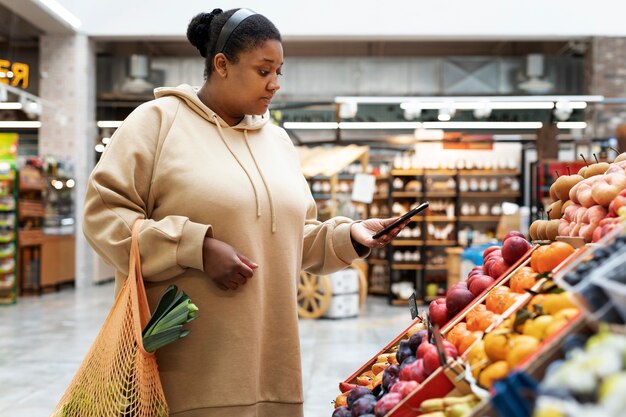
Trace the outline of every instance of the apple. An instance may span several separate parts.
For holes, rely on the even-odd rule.
[[[475,297],[471,292],[467,289],[458,288],[448,293],[446,297],[446,304],[448,311],[450,317],[453,317],[466,307]]]
[[[498,249],[491,252],[485,257],[484,258],[484,262],[485,262],[492,258],[497,257],[501,257],[502,255],[502,253],[501,248]]]
[[[423,358],[424,353],[429,349],[430,344],[428,340],[428,336],[429,335],[425,334],[422,339],[422,341],[419,346],[416,352],[416,357],[419,359]]]
[[[421,382],[416,380],[401,380],[396,383],[389,392],[396,394],[400,394],[402,398],[407,396],[411,393],[418,388]],[[424,372],[424,376],[426,376]],[[423,370],[423,365],[422,368]]]
[[[495,280],[491,276],[485,275],[480,275],[475,278],[470,285],[469,289],[471,293],[475,296],[480,295],[483,291],[491,286]]]
[[[497,260],[496,258],[491,258],[486,262],[484,266],[485,274],[492,276],[491,275],[491,269]],[[498,259],[500,259],[499,257]]]
[[[614,173],[601,176],[601,179],[597,181],[592,187],[591,193],[594,201],[598,204],[605,207],[609,206],[612,200],[615,199],[622,190],[626,189],[626,177],[622,170],[622,174]]]
[[[491,268],[490,271],[490,275],[495,279],[496,279],[503,275],[510,267],[510,265],[502,258],[497,260]]]
[[[393,393],[389,393],[383,396],[376,404],[374,411],[376,417],[382,417],[386,415],[401,402],[403,396],[399,393],[395,392]]]
[[[441,298],[435,300],[430,303],[429,308],[429,315],[432,323],[442,327],[448,322],[449,316],[445,298]]]
[[[508,239],[504,240],[502,248],[502,257],[506,262],[510,264],[514,264],[518,260],[530,249],[530,244],[524,237],[514,236]]]
[[[424,366],[423,359],[420,358],[408,365],[403,368],[400,372],[399,377],[399,381],[393,386],[395,387],[399,382],[403,381],[407,381],[411,380],[420,383],[424,381],[428,376],[424,370]],[[429,345],[433,347],[433,345]]]
[[[524,234],[518,231],[508,231],[510,232],[506,233],[503,239],[503,243],[504,242],[511,237],[517,236],[518,237],[525,238]]]
[[[500,250],[501,248],[500,246],[494,245],[495,246],[491,246],[486,249],[485,250],[482,255],[483,259],[483,260],[492,252],[496,250]]]
[[[424,365],[424,369],[427,375],[431,374],[441,366],[440,362],[439,355],[435,346],[431,345],[433,349],[429,349],[424,355],[423,361]]]

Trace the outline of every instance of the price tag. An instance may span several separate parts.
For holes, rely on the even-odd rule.
[[[416,296],[415,292],[409,297],[408,301],[412,319],[413,321],[418,315],[418,310],[416,300]]]
[[[367,174],[359,173],[355,175],[351,199],[356,202],[367,203],[372,203],[375,190],[375,176]]]

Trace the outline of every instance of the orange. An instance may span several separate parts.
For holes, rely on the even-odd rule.
[[[468,312],[466,316],[466,322],[469,324],[470,321],[480,313],[486,311],[486,306],[483,304],[479,304],[469,311]]]
[[[547,246],[548,249],[542,252],[539,256],[536,263],[536,271],[540,273],[549,272],[553,270],[563,261],[572,254],[575,250],[572,246],[564,242],[556,241]],[[531,263],[532,261],[532,255],[531,257]]]
[[[531,260],[530,264],[532,269],[536,272],[539,272],[539,268],[538,263],[540,258],[542,258],[544,254],[548,251],[549,245],[543,245],[533,251],[531,255]]]
[[[535,285],[537,273],[536,273],[530,268],[525,267],[512,276],[510,280],[510,287],[513,292],[520,293],[524,293],[526,289],[530,289]]]
[[[447,340],[458,348],[458,344],[460,339],[463,335],[468,332],[466,322],[461,322],[456,325],[447,333],[446,338]]]
[[[493,361],[505,360],[508,353],[508,345],[510,334],[508,329],[495,329],[485,335],[483,339],[485,351],[489,359]]]
[[[504,296],[511,290],[505,286],[500,286],[491,290],[488,294],[486,298],[486,306],[487,310],[494,312],[499,314],[497,310],[498,305],[500,305]]]
[[[467,325],[467,329],[471,331],[475,331],[477,330],[484,331],[491,325],[494,320],[494,313],[490,311],[484,311],[474,315],[470,318],[468,318]]]
[[[505,378],[509,371],[509,367],[506,361],[500,360],[489,365],[482,370],[479,374],[478,380],[479,384],[488,389],[491,389],[494,383],[498,380]]]
[[[459,354],[463,354],[475,341],[480,339],[481,337],[482,339],[483,332],[481,331],[477,331],[466,334],[459,342],[458,350]]]
[[[539,340],[533,336],[527,335],[513,335],[509,341],[508,354],[507,352],[506,360],[510,368],[513,368],[520,364],[526,358],[536,351],[539,345]]]

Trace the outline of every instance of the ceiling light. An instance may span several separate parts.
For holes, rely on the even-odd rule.
[[[473,110],[473,116],[477,119],[484,119],[488,118],[491,114],[492,113],[492,109],[490,103],[486,102],[483,102],[482,106],[478,107]]]
[[[8,99],[8,93],[7,89],[0,85],[0,103],[2,102],[6,102]]]
[[[450,121],[454,116],[456,112],[456,110],[452,103],[447,103],[447,105],[443,107],[439,110],[438,119],[440,121]]]
[[[557,128],[562,129],[584,129],[588,126],[586,122],[557,122]]]
[[[542,122],[424,122],[422,127],[429,129],[537,129],[542,127]]]
[[[102,138],[102,142],[104,145],[108,145],[110,142],[111,138],[109,137],[104,137]]]
[[[73,188],[75,185],[75,181],[72,179],[68,179],[65,184],[68,188]]]
[[[0,121],[0,128],[7,129],[36,129],[41,127],[41,121]]]
[[[573,111],[573,110],[569,102],[570,101],[561,101],[557,102],[556,107],[553,111],[553,113],[556,118],[561,121],[566,121],[571,115]]]
[[[101,144],[97,144],[96,146],[95,144],[95,151],[99,153],[102,153],[104,151],[105,147],[105,146]]]
[[[531,103],[552,103],[552,108],[554,103],[559,101],[580,102],[602,102],[605,100],[604,96],[598,95],[538,95],[516,96],[506,96],[501,96],[415,96],[411,97],[407,96],[339,96],[335,97],[335,103],[340,103],[350,101],[354,101],[360,104],[401,104],[411,102],[418,102],[422,104],[422,108],[426,109],[428,104],[437,105],[437,109],[447,102],[452,102],[459,106],[456,108],[462,108],[460,103],[480,103],[486,101],[490,102],[496,109],[496,103],[503,103],[522,102],[530,104]]]
[[[122,121],[117,121],[106,120],[102,121],[97,121],[97,126],[100,128],[118,128],[124,122]]]
[[[282,125],[285,129],[296,130],[317,130],[315,129],[324,130],[334,130],[339,127],[339,123],[335,122],[286,122]]]
[[[348,101],[339,104],[339,118],[344,119],[350,119],[355,117],[357,113],[358,109],[358,104],[354,101]]]
[[[338,128],[347,130],[366,129],[376,129],[380,130],[391,129],[409,129],[413,130],[421,127],[422,123],[416,122],[340,122]]]
[[[23,107],[21,103],[17,102],[0,102],[0,110],[19,110]],[[7,90],[0,89],[0,93],[1,91],[5,91]]]

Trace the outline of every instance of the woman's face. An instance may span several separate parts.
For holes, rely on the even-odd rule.
[[[260,47],[240,53],[236,64],[230,63],[227,78],[226,77],[228,91],[232,93],[229,98],[233,111],[242,114],[261,115],[266,112],[274,95],[280,88],[278,78],[281,74],[283,62],[283,53],[282,44],[276,40],[267,40]]]

